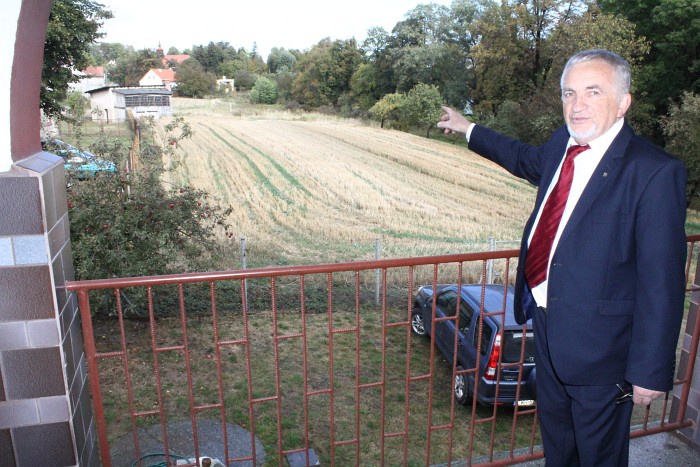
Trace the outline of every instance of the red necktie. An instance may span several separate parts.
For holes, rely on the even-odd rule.
[[[568,148],[558,181],[547,199],[528,249],[525,266],[525,274],[528,284],[531,289],[543,282],[547,276],[547,269],[552,246],[568,197],[574,173],[574,158],[583,151],[591,148],[587,145],[573,145]]]

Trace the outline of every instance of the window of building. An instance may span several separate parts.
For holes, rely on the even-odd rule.
[[[169,100],[170,96],[166,95],[126,95],[125,98],[125,105],[127,108],[140,107],[166,107],[170,106]]]

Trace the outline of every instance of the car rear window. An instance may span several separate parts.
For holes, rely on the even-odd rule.
[[[504,341],[502,347],[502,363],[514,363],[520,360],[522,346],[523,332],[521,331],[506,331],[504,334]],[[533,333],[532,331],[525,333],[525,345],[524,362],[534,362],[535,350],[535,345]]]

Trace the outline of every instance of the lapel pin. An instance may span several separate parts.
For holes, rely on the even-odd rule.
[[[603,174],[603,177],[607,177],[608,175],[607,171],[606,173],[605,171]]]

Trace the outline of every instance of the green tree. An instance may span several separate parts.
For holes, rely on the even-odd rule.
[[[469,55],[474,40],[470,32],[471,24],[480,8],[480,0],[456,0],[450,8],[433,4],[420,5],[406,13],[404,20],[397,23],[389,35],[383,28],[371,28],[362,46],[369,68],[362,70],[361,79],[353,84],[353,96],[361,101],[364,108],[369,102],[369,90],[374,96],[375,101],[385,94],[396,92],[407,92],[418,83],[433,84],[439,88],[444,100],[452,106],[464,108],[471,99],[471,89],[474,85],[473,68]]]
[[[401,111],[402,119],[410,126],[417,126],[423,128],[427,128],[426,136],[430,139],[430,132],[442,114],[441,108],[443,101],[437,86],[421,83],[409,91],[403,104]]]
[[[688,171],[688,182],[686,192],[688,207],[699,194],[700,184],[700,95],[684,91],[679,102],[670,102],[668,115],[662,122],[663,131],[667,142],[666,149],[684,162]]]
[[[295,76],[295,74],[291,72],[279,72],[270,76],[275,80],[277,86],[278,94],[278,99],[282,101],[288,101],[292,99],[292,86]]]
[[[651,50],[644,60],[642,71],[637,77],[640,94],[661,114],[665,114],[671,99],[677,99],[685,91],[696,93],[700,92],[700,19],[700,2],[693,0],[597,0],[603,11],[625,17],[635,25],[637,35],[647,38],[651,45]]]
[[[351,78],[355,71],[362,61],[362,55],[354,39],[330,41],[327,37],[321,41],[299,59],[297,63],[298,74],[292,86],[293,97],[300,103],[311,107],[319,107],[325,105],[335,106],[342,95],[350,92]]]
[[[116,64],[109,69],[110,81],[118,84],[122,86],[138,86],[139,82],[150,69],[162,68],[162,62],[157,56],[155,51],[146,49],[135,51],[133,49],[117,59]]]
[[[399,121],[401,110],[406,99],[405,94],[395,93],[385,95],[371,107],[370,112],[373,116],[381,121],[381,128],[384,128],[384,125],[387,120],[394,120]]]
[[[393,75],[393,65],[394,59],[391,46],[391,37],[384,28],[379,27],[369,28],[366,39],[362,44],[362,50],[371,69],[361,73],[366,76],[370,74],[374,80],[374,84],[365,83],[361,86],[366,89],[373,88],[373,94],[376,100],[386,94],[395,92],[396,88]]]
[[[97,39],[104,35],[98,31],[104,20],[112,18],[112,13],[101,4],[88,0],[53,0],[46,35],[40,101],[40,106],[47,115],[59,116],[62,109],[61,103],[66,97],[69,83],[78,81],[78,77],[74,74],[74,70],[82,70],[90,64],[89,54],[90,46]]]
[[[132,46],[128,46],[118,43],[107,43],[102,42],[90,44],[89,50],[90,60],[91,64],[99,66],[106,65],[111,62],[115,62],[119,59],[135,52],[134,48]]]
[[[370,63],[362,63],[356,70],[351,79],[351,92],[353,100],[363,109],[369,109],[375,104],[379,97],[376,92],[377,88],[376,69],[374,65]]]
[[[404,20],[396,24],[393,30],[394,44],[401,47],[423,46],[432,44],[440,41],[442,32],[441,26],[444,17],[449,15],[448,7],[432,4],[420,4],[412,10],[406,13]]]
[[[189,54],[194,59],[201,64],[205,71],[215,74],[219,74],[219,67],[226,61],[239,59],[239,52],[227,42],[220,41],[216,43],[210,42],[205,46],[193,46]],[[234,76],[232,74],[227,76]]]
[[[216,83],[216,77],[213,73],[207,72],[201,64],[197,60],[190,58],[182,63],[179,67],[176,73],[177,84],[176,91],[178,95],[187,97],[202,98],[207,95],[211,95],[214,91]]]
[[[256,81],[251,91],[250,96],[251,102],[261,104],[274,104],[277,100],[278,96],[277,85],[275,81],[264,77],[259,77]]]
[[[294,71],[297,60],[296,56],[283,48],[277,48],[273,47],[268,57],[267,64],[269,72],[273,74],[286,72],[288,73]]]
[[[85,116],[87,110],[90,106],[89,100],[85,97],[83,93],[78,91],[74,91],[69,93],[65,102],[66,114],[70,120],[75,121],[82,120]]]
[[[241,69],[234,74],[235,83],[238,88],[242,90],[247,90],[252,89],[258,77],[258,76],[251,72],[247,69]]]

